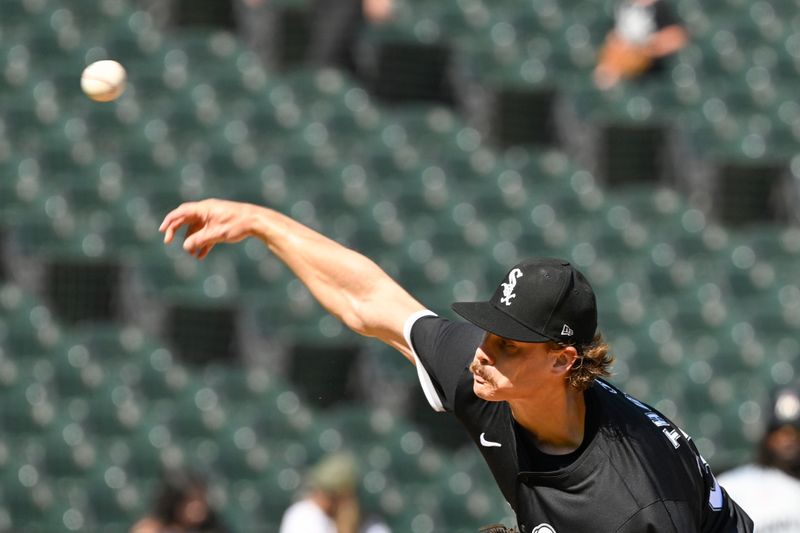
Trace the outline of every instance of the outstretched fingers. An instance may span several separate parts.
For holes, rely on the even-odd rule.
[[[190,227],[182,247],[188,252],[199,257],[201,253],[205,248],[209,248],[219,241],[219,230],[206,225],[199,227]]]
[[[184,224],[191,221],[197,217],[195,203],[184,203],[167,214],[159,227],[159,231],[165,233],[164,240],[165,243],[171,243],[176,232]]]
[[[185,251],[199,259],[204,259],[217,243],[227,241],[228,229],[225,223],[212,215],[212,211],[206,202],[188,202],[182,204],[167,214],[159,227],[159,231],[164,233],[164,242],[169,245],[174,239],[176,234],[182,227],[186,227],[182,246]]]
[[[181,217],[171,221],[168,225],[164,226],[160,231],[162,231],[165,233],[164,238],[164,243],[167,244],[171,243],[173,239],[175,234],[180,228],[183,224],[187,222],[186,217]]]

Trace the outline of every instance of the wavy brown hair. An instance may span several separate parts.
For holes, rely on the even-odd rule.
[[[610,347],[604,340],[602,334],[597,333],[589,344],[582,346],[575,346],[578,356],[567,377],[567,381],[570,386],[580,391],[586,390],[597,377],[608,377],[610,373],[610,367],[614,360],[614,356],[610,352]],[[555,342],[549,343],[551,349],[559,349],[566,346]]]

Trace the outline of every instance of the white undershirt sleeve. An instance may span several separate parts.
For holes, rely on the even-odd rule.
[[[419,381],[428,402],[433,409],[438,412],[444,412],[445,408],[428,373],[415,350],[411,338],[411,331],[415,322],[421,318],[428,316],[437,316],[436,314],[428,310],[419,311],[409,316],[406,320],[404,326],[404,337],[414,356]]]

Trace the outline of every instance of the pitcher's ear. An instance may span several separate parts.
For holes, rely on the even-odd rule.
[[[576,348],[573,346],[558,346],[552,349],[553,359],[553,369],[556,371],[565,373],[569,371],[578,359],[578,354]]]

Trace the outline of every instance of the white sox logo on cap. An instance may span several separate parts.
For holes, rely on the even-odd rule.
[[[542,523],[534,528],[531,533],[556,533],[552,526],[546,523]]]
[[[522,272],[519,268],[515,268],[508,274],[508,283],[501,283],[503,290],[503,297],[499,300],[507,306],[511,305],[511,300],[517,296],[513,291],[516,289],[517,279],[523,276]]]

